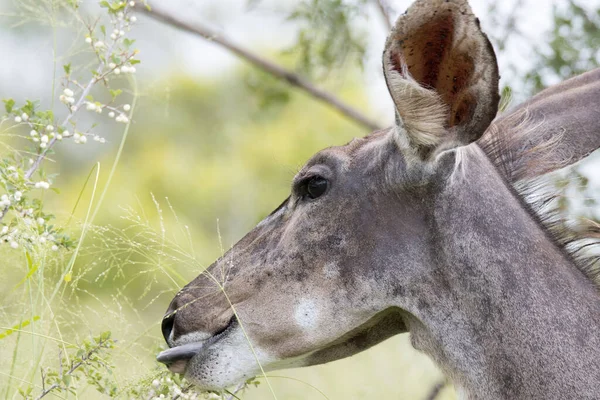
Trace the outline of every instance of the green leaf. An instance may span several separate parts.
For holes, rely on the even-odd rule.
[[[15,104],[15,101],[12,99],[6,99],[2,101],[5,103],[5,108],[7,113],[11,113],[13,108]]]
[[[112,90],[111,88],[110,92],[111,96],[112,96],[113,100],[118,96],[123,93],[121,89]]]
[[[135,65],[140,63],[141,61],[136,59],[132,59],[128,62],[132,65]]]
[[[64,64],[63,68],[65,72],[66,75],[70,75],[71,71],[71,63],[69,63],[65,65]]]
[[[129,48],[131,45],[135,43],[135,40],[126,38],[123,39],[123,45],[124,43],[125,47]]]
[[[0,334],[0,339],[2,339],[10,335],[16,331],[21,329],[29,325],[33,321],[37,321],[41,318],[39,316],[35,316],[30,320],[26,320],[18,324],[17,324],[1,333]]]

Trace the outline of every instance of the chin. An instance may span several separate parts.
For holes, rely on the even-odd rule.
[[[253,351],[240,328],[229,331],[219,337],[212,338],[203,342],[196,342],[182,343],[159,354],[157,359],[162,362],[166,362],[171,372],[183,374],[188,381],[202,390],[219,391],[238,384],[262,373],[259,364],[265,367],[272,364],[274,360],[261,350],[255,347]]]

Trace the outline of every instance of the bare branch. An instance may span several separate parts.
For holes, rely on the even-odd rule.
[[[136,4],[136,9],[141,12],[155,19],[185,31],[196,34],[224,48],[258,68],[306,92],[315,98],[332,107],[345,116],[353,120],[363,126],[372,130],[376,130],[382,128],[378,124],[371,120],[360,112],[352,107],[346,104],[332,94],[317,87],[303,77],[257,55],[248,50],[241,47],[219,34],[198,23],[193,23],[187,22],[175,16],[160,8],[152,6],[151,10],[140,4]]]
[[[389,13],[389,7],[385,0],[374,0],[375,3],[384,21],[388,31],[392,31],[391,30],[393,26],[390,14]]]

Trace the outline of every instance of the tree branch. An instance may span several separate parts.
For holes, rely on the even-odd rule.
[[[332,107],[342,114],[363,126],[372,130],[381,129],[381,126],[370,119],[357,110],[343,102],[334,95],[315,86],[310,82],[301,76],[255,54],[248,50],[241,47],[222,36],[204,26],[197,23],[192,24],[170,14],[164,10],[153,6],[151,10],[140,4],[136,4],[136,10],[145,14],[157,20],[175,27],[181,30],[196,34],[224,48],[233,53],[240,58],[250,63],[256,67],[304,91],[313,97]]]
[[[389,7],[386,3],[385,0],[374,0],[375,3],[386,25],[388,32],[391,31],[392,27],[393,27],[391,17],[389,13]]]

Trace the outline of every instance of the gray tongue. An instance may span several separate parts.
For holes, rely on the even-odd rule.
[[[198,353],[199,353],[203,346],[203,343],[190,343],[183,345],[168,349],[159,353],[156,359],[160,362],[167,364],[172,363],[179,360],[188,360]]]

